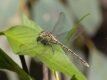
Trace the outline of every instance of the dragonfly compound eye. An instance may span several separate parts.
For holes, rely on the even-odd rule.
[[[37,39],[37,42],[41,41],[43,39],[39,36]]]
[[[40,42],[44,45],[50,45],[48,41],[44,39],[45,40],[43,40]]]
[[[37,42],[40,42],[44,45],[49,45],[49,44],[48,40],[43,38],[39,36],[37,39]]]

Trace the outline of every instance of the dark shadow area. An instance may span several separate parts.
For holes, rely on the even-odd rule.
[[[43,78],[43,71],[42,64],[38,62],[34,61],[36,60],[31,59],[30,68],[30,75],[36,80],[42,80]]]
[[[96,34],[92,39],[96,47],[105,54],[107,55],[107,9],[106,6],[105,8],[103,4],[101,7],[103,20],[102,24],[101,24],[99,29],[97,33]]]
[[[9,80],[5,72],[4,71],[0,71],[0,80]]]

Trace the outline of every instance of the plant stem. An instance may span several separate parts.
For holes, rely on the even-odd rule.
[[[44,63],[43,65],[43,80],[49,80],[48,77],[49,77],[48,74],[48,68]]]
[[[20,58],[23,69],[26,73],[29,73],[27,66],[25,59],[26,58],[22,55],[20,55],[19,58]]]
[[[57,71],[54,71],[55,75],[55,79],[58,80],[60,80],[60,78]]]

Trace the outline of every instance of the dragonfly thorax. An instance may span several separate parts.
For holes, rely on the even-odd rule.
[[[39,34],[39,38],[38,36],[37,41],[41,42],[42,44],[47,45],[51,43],[56,44],[58,43],[58,41],[55,37],[51,32],[42,32]]]

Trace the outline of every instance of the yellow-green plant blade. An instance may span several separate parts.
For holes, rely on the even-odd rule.
[[[36,33],[37,32],[42,30],[39,25],[38,25],[32,21],[29,20],[28,17],[23,14],[22,15],[22,25],[23,25],[27,27],[29,27],[35,29]],[[36,26],[36,27],[35,28],[35,26]]]

